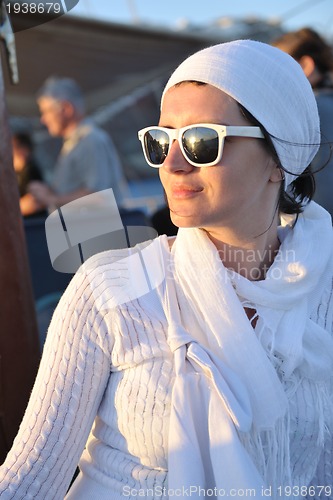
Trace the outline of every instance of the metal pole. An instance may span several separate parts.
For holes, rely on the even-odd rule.
[[[37,326],[34,306],[34,302],[22,220],[19,205],[19,196],[16,178],[12,162],[11,136],[8,124],[7,111],[5,101],[5,90],[2,69],[0,64],[0,220],[1,235],[0,240],[0,463],[4,460],[16,434],[25,410],[35,377],[40,357]]]

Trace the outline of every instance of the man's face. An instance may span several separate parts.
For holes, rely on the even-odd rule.
[[[69,122],[68,107],[69,103],[56,100],[50,97],[41,97],[38,101],[39,108],[41,117],[40,118],[41,122],[46,126],[50,135],[56,137],[62,137],[67,127]]]

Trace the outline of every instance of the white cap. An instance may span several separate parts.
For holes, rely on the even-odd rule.
[[[292,174],[285,173],[285,186],[289,185],[312,161],[319,148],[320,142],[320,129],[317,105],[312,89],[300,66],[291,56],[272,46],[252,40],[238,40],[213,46],[202,50],[187,58],[172,74],[164,90],[162,99],[169,88],[180,82],[191,80],[207,83],[221,90],[232,97],[243,106],[260,122],[270,135],[282,166]]]

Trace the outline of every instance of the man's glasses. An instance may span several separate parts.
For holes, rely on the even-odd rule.
[[[176,129],[171,129],[157,126],[144,128],[138,132],[138,137],[141,142],[146,161],[152,167],[157,168],[161,166],[166,158],[170,148],[174,140],[178,140],[181,151],[186,160],[192,165],[196,167],[206,167],[215,165],[220,162],[223,153],[224,139],[227,136],[233,136],[257,138],[265,138],[259,127],[251,126],[228,126],[205,123],[203,124],[196,124]]]

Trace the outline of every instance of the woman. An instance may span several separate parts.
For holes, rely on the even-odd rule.
[[[212,498],[250,496],[256,498],[333,497],[329,480],[331,472],[332,383],[332,230],[328,213],[310,201],[313,186],[310,174],[303,175],[319,146],[318,114],[310,86],[298,64],[280,50],[258,42],[242,40],[214,46],[192,55],[174,72],[166,86],[162,100],[160,125],[139,131],[149,165],[159,168],[174,224],[181,226],[174,241],[161,237],[130,250],[106,252],[93,257],[81,268],[65,293],[52,320],[37,381],[17,439],[2,469],[2,498],[63,498],[94,421],[95,423],[80,461],[80,473],[66,499],[170,498],[175,497]],[[278,227],[280,213],[283,226]]]
[[[333,67],[333,54],[332,47],[316,32],[309,28],[302,28],[302,29],[284,34],[273,42],[273,45],[288,53],[300,64],[314,91],[316,98],[320,120],[320,124],[322,139],[322,145],[313,163],[313,168],[315,171],[319,170],[316,176],[316,191],[314,200],[323,206],[333,217],[333,203],[332,194],[333,172],[333,157],[331,145],[333,140]],[[326,168],[321,170],[324,164]]]

